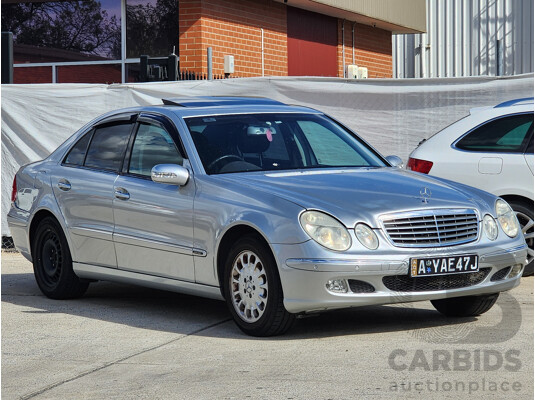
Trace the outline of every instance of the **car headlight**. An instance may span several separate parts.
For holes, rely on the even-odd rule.
[[[301,214],[300,219],[301,225],[307,234],[314,240],[321,245],[331,250],[344,251],[350,248],[351,244],[351,240],[348,230],[338,220],[324,213],[316,211],[306,211]]]
[[[495,220],[491,215],[487,214],[486,214],[483,219],[482,224],[483,222],[483,229],[488,239],[492,240],[492,241],[496,240],[496,239],[498,235],[498,228],[497,224]]]
[[[374,250],[378,248],[379,242],[377,236],[373,230],[368,226],[362,223],[358,223],[355,227],[355,234],[360,243],[367,248],[371,250]]]
[[[496,202],[495,208],[498,221],[502,229],[509,237],[513,238],[518,234],[519,228],[518,221],[516,216],[514,212],[508,204],[504,200],[498,199]]]

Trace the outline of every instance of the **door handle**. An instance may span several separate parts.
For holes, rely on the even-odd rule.
[[[115,190],[115,197],[118,199],[123,200],[127,200],[131,197],[130,196],[129,192],[125,189],[121,187],[116,187]]]
[[[64,191],[68,191],[71,189],[71,185],[69,181],[65,179],[60,179],[57,185],[60,190]]]

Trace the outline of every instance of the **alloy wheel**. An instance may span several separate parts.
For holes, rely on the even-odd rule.
[[[253,323],[259,320],[265,312],[268,299],[268,284],[266,272],[262,260],[254,252],[247,250],[238,254],[233,263],[230,279],[230,284],[232,296],[232,302],[235,310],[242,320],[249,323]]]
[[[516,214],[523,234],[526,242],[528,246],[527,265],[534,260],[534,220],[529,216],[524,213],[517,211]]]

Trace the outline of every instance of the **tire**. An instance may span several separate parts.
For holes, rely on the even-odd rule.
[[[489,295],[473,296],[468,296],[435,300],[431,301],[432,305],[442,314],[449,317],[467,317],[480,315],[490,310],[497,300],[499,295],[499,293]]]
[[[261,337],[280,335],[287,331],[291,326],[295,317],[284,308],[283,301],[283,293],[276,263],[270,249],[258,238],[251,236],[247,236],[242,238],[233,245],[228,254],[225,266],[223,283],[225,299],[229,310],[235,322],[242,331],[249,335]]]
[[[82,296],[87,290],[89,283],[81,280],[75,275],[72,266],[72,260],[68,244],[62,229],[58,222],[53,217],[46,217],[40,223],[35,233],[35,238],[32,244],[32,250],[34,273],[37,284],[44,295],[53,299],[70,299]]]
[[[531,207],[526,204],[521,202],[511,201],[509,204],[516,214],[529,249],[528,248],[527,264],[524,268],[523,277],[534,275],[534,236],[534,215],[532,207]]]

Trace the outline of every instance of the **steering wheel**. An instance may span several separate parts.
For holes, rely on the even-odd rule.
[[[236,155],[228,154],[219,157],[210,163],[207,167],[208,170],[211,170],[213,166],[220,162],[221,161],[228,158],[236,159],[238,161],[245,161],[240,157]]]

